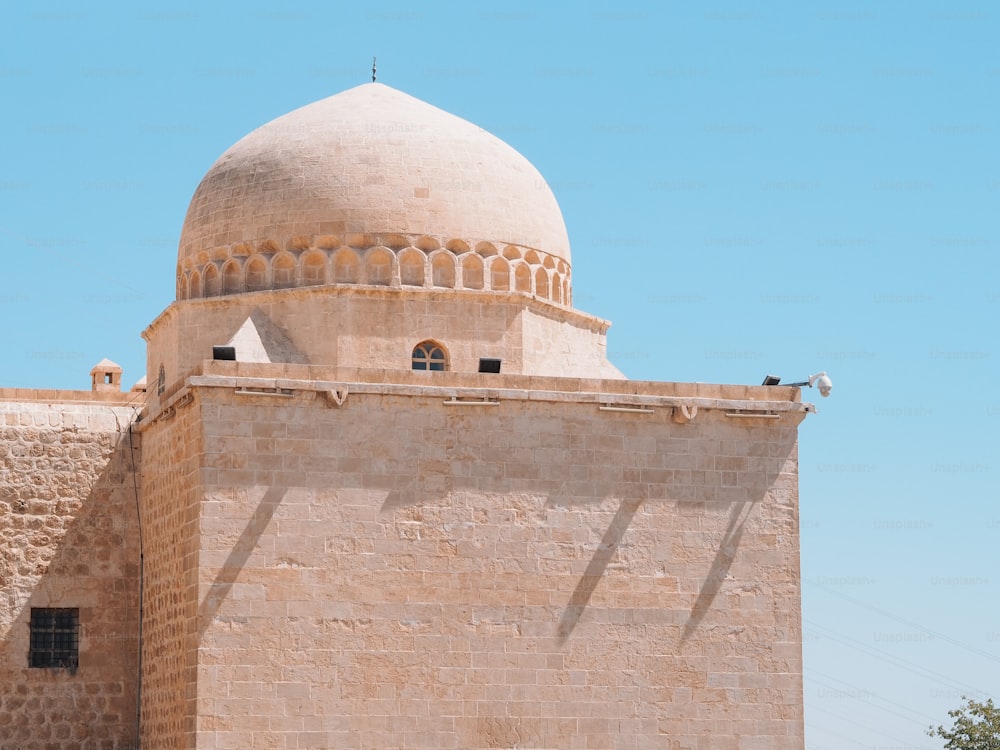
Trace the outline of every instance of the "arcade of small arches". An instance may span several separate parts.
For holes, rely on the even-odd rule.
[[[281,249],[269,241],[254,249],[238,244],[210,258],[207,252],[186,260],[178,270],[178,299],[197,299],[266,290],[337,284],[371,285],[394,287],[441,288],[523,293],[559,304],[571,305],[570,267],[565,260],[539,250],[511,245],[499,249],[491,243],[481,242],[473,248],[463,241],[452,240],[442,247],[432,240],[399,247],[377,244],[366,247],[351,245]]]

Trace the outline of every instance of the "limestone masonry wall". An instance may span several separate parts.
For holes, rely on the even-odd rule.
[[[138,566],[139,556],[133,467],[140,463],[138,435],[129,440],[128,427],[135,409],[110,403],[85,403],[90,394],[80,394],[80,403],[0,401],[0,749],[9,750],[118,750],[134,746],[137,673]],[[75,669],[29,668],[29,621],[32,607],[80,608],[79,666]]]
[[[145,572],[142,717],[142,748],[177,750],[194,747],[194,721],[197,697],[195,677],[198,635],[196,631],[199,506],[203,494],[200,475],[201,429],[195,410],[183,407],[144,433],[144,459],[142,473],[142,509],[144,526]]]
[[[720,411],[703,410],[689,425],[672,422],[669,408],[649,414],[602,412],[594,404],[504,401],[495,406],[445,405],[441,397],[352,395],[338,408],[311,392],[284,399],[235,393],[232,388],[198,388],[187,413],[200,415],[204,429],[196,640],[199,717],[194,748],[592,748],[737,750],[803,747],[797,496],[796,416],[773,420],[729,419]]]

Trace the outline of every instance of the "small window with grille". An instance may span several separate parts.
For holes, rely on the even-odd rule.
[[[77,669],[79,659],[79,608],[32,608],[30,626],[29,668],[54,668]]]
[[[419,370],[443,371],[447,369],[447,358],[444,349],[438,343],[431,341],[426,341],[417,345],[412,352],[412,370]]]

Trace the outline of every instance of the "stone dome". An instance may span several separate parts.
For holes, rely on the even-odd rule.
[[[510,293],[523,292],[560,304],[569,304],[570,249],[565,225],[555,197],[538,171],[512,147],[477,126],[383,84],[368,83],[295,110],[251,132],[222,155],[205,176],[192,198],[182,230],[178,255],[178,299],[319,284],[345,283],[464,288]]]

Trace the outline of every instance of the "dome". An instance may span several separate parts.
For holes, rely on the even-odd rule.
[[[182,299],[306,285],[343,283],[462,287],[506,293],[525,292],[557,303],[569,303],[570,250],[565,225],[553,194],[537,170],[518,152],[481,128],[383,84],[369,83],[302,107],[255,130],[226,151],[210,169],[192,197],[182,231],[178,255],[178,297]]]

